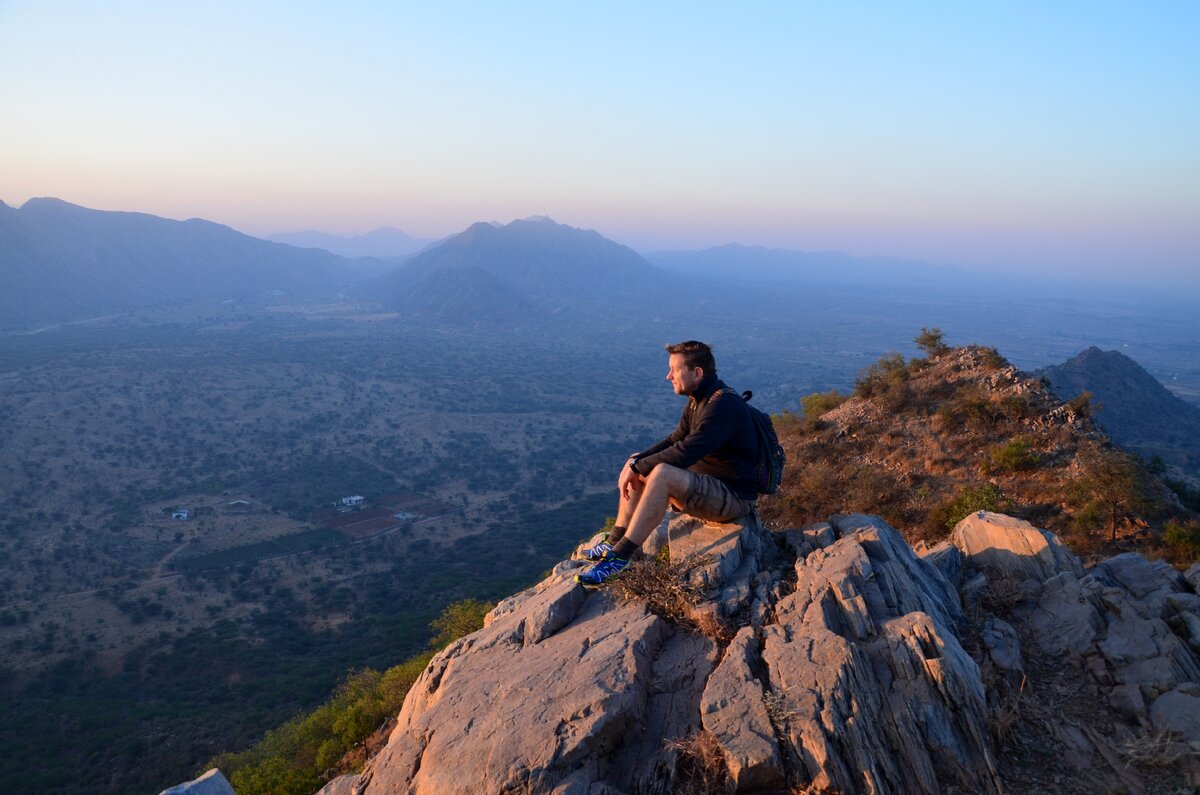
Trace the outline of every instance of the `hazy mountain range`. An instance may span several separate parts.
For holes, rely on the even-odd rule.
[[[732,245],[695,252],[665,252],[646,257],[593,231],[566,226],[543,215],[506,224],[479,223],[433,244],[389,227],[351,238],[310,231],[259,239],[202,219],[175,221],[146,214],[92,210],[52,198],[38,198],[16,209],[0,203],[0,327],[11,328],[114,314],[166,303],[194,303],[276,293],[329,298],[358,282],[353,295],[395,311],[453,325],[521,323],[567,311],[623,312],[676,305],[682,300],[731,299],[719,289],[732,284],[848,285],[943,279],[954,270],[898,260],[859,259],[835,252],[810,253]]]
[[[270,235],[266,239],[300,248],[317,248],[347,258],[369,257],[380,258],[393,258],[406,256],[417,252],[435,242],[434,240],[414,238],[399,229],[391,227],[381,227],[361,235],[351,236],[340,236],[312,230]]]
[[[200,219],[176,221],[140,213],[96,211],[51,198],[37,198],[16,209],[0,203],[0,327],[18,327],[29,324],[98,316],[166,302],[217,300],[269,291],[296,292],[325,291],[358,278],[347,261],[324,251],[296,248],[251,237],[224,226]]]

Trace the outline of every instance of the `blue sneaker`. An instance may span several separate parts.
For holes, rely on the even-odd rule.
[[[582,553],[584,559],[595,562],[604,559],[613,549],[612,545],[606,541],[602,541],[587,549]]]
[[[622,571],[629,565],[630,560],[609,555],[581,574],[575,576],[575,581],[585,587],[597,587],[603,584]]]

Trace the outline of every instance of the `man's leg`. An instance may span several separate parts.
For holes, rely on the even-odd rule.
[[[584,551],[583,557],[588,560],[595,561],[603,558],[611,552],[613,547],[623,538],[639,502],[642,492],[642,488],[629,488],[627,497],[622,484],[625,467],[624,465],[618,476],[618,493],[619,501],[617,515],[613,527],[605,538],[600,542]]]
[[[631,512],[625,537],[637,550],[661,522],[667,510],[668,502],[672,500],[679,504],[683,504],[690,482],[690,477],[688,471],[671,465],[659,464],[646,479],[640,494]]]
[[[622,509],[628,510],[629,524],[624,536],[612,548],[610,553],[588,571],[576,575],[575,580],[587,587],[599,586],[626,567],[633,553],[639,549],[643,543],[664,518],[669,501],[683,504],[690,482],[688,471],[669,465],[658,465],[644,481],[635,498],[622,501]]]

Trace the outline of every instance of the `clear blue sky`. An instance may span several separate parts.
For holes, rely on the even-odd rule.
[[[216,220],[255,235],[312,228],[346,234],[391,224],[424,238],[448,234],[478,220],[503,220],[543,213],[645,250],[705,247],[729,242],[900,256],[1005,272],[1114,276],[1164,282],[1200,282],[1200,3],[553,3],[73,2],[0,0],[0,199],[16,206],[32,196],[56,196],[85,206]]]

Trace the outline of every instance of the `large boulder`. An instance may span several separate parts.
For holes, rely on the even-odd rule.
[[[969,515],[957,524],[951,534],[950,542],[963,553],[969,564],[977,568],[1003,571],[1015,578],[1042,581],[1066,570],[1077,575],[1082,573],[1082,567],[1077,557],[1064,547],[1054,535],[1023,520],[997,513],[979,511]]]
[[[777,623],[766,627],[763,658],[769,671],[769,684],[781,703],[781,728],[791,760],[817,788],[846,792],[892,792],[941,793],[953,786],[976,792],[1001,791],[988,732],[986,700],[977,665],[964,650],[955,635],[962,616],[957,596],[936,567],[917,557],[894,529],[875,517],[851,516],[834,520],[840,540],[796,563],[796,589],[776,605]]]

